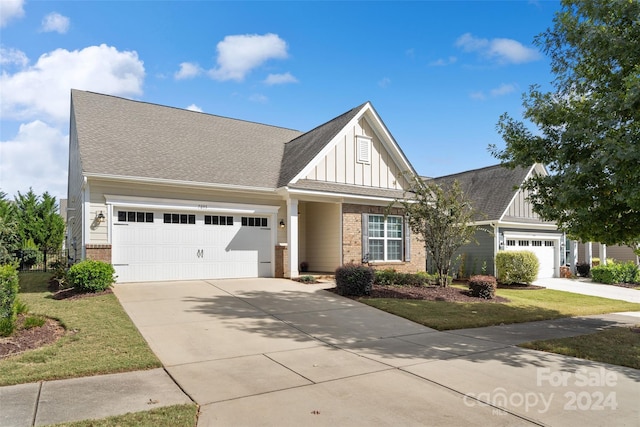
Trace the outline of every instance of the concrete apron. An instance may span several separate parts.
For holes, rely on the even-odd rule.
[[[198,425],[441,425],[484,424],[499,425],[530,424],[563,425],[567,424],[606,425],[614,415],[617,423],[636,423],[640,416],[636,403],[640,393],[638,371],[513,347],[514,341],[534,339],[540,335],[540,330],[561,330],[563,335],[584,333],[580,326],[569,324],[564,328],[529,327],[529,333],[491,335],[487,331],[452,333],[438,332],[323,290],[327,285],[307,285],[280,279],[252,279],[116,285],[115,292],[123,306],[173,378],[202,407]]]

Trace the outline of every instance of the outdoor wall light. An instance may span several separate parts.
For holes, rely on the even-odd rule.
[[[101,210],[96,216],[96,220],[101,223],[105,221],[105,216]]]
[[[279,223],[280,228],[285,228],[285,223],[283,219],[281,219]]]

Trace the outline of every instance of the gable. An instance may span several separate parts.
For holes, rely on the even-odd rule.
[[[340,130],[306,166],[296,177],[291,180],[291,184],[295,184],[299,181],[370,187],[388,190],[401,190],[408,189],[409,183],[406,174],[416,173],[371,106],[367,103],[360,110],[348,123],[344,124]]]
[[[532,204],[527,200],[530,193],[528,189],[518,188],[506,210],[505,210],[501,220],[509,222],[511,221],[539,223],[544,222],[540,218],[538,214],[534,212]],[[523,182],[532,176],[537,176],[546,174],[546,172],[542,166],[536,163],[529,171]]]

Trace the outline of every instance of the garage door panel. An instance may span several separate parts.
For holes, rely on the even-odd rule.
[[[113,262],[120,282],[137,281],[176,280],[270,276],[272,251],[271,230],[267,227],[248,227],[240,225],[240,217],[235,217],[232,225],[220,225],[204,224],[203,215],[196,214],[196,224],[185,224],[163,223],[163,212],[155,212],[153,223],[116,223],[113,227]]]
[[[535,254],[539,261],[538,278],[550,278],[555,276],[556,266],[556,240],[544,239],[539,237],[531,238],[524,236],[520,237],[508,237],[507,240],[506,250],[517,251],[529,251]]]

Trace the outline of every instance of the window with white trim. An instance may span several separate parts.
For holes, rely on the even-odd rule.
[[[371,138],[363,136],[356,136],[356,159],[358,163],[370,164],[371,160]]]
[[[369,261],[402,261],[403,249],[403,219],[399,216],[393,216],[373,215],[368,215],[368,239]]]

